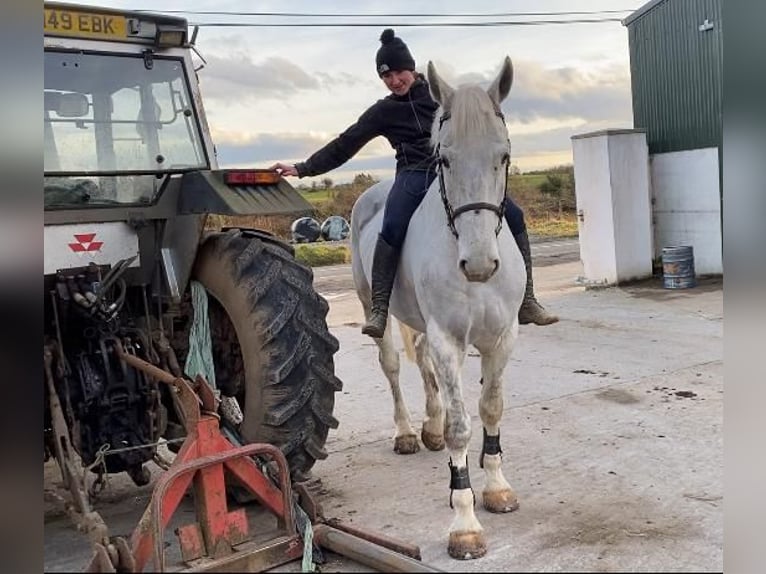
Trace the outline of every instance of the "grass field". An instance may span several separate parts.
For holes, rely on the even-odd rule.
[[[521,184],[525,186],[537,188],[546,178],[545,174],[522,174],[520,175],[516,175],[511,177],[511,183],[510,187],[512,191],[514,188],[514,184]]]
[[[313,191],[308,191],[300,190],[301,195],[308,201],[313,205],[317,205],[327,201],[331,200],[333,193],[338,193],[332,188],[328,189],[325,189]]]
[[[542,217],[536,217],[530,218],[526,221],[528,232],[533,235],[548,237],[577,237],[578,232],[577,220],[575,214],[567,214],[563,219],[549,219]]]
[[[297,260],[307,265],[312,267],[350,263],[351,259],[351,255],[349,247],[344,245],[331,245],[320,243],[315,243],[311,244],[305,244],[295,245],[295,256]]]

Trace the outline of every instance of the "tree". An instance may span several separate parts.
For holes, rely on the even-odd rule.
[[[558,207],[559,219],[563,219],[563,197],[565,189],[564,179],[560,174],[554,173],[548,173],[545,180],[539,184],[538,188],[541,193],[553,198],[557,201]]]
[[[333,181],[330,177],[326,177],[321,180],[324,189],[328,190],[329,189],[333,186]]]
[[[355,175],[352,184],[355,187],[361,187],[366,188],[372,185],[378,181],[370,175],[365,173],[360,173]]]
[[[517,164],[512,163],[509,170],[510,175],[516,176],[521,174],[521,171]]]

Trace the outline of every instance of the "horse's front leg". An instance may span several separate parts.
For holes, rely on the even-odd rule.
[[[485,471],[485,487],[482,494],[484,508],[491,512],[501,513],[516,510],[519,505],[517,496],[503,475],[500,442],[500,422],[503,411],[503,398],[502,379],[503,371],[510,357],[512,347],[517,335],[517,328],[514,328],[505,336],[500,339],[497,345],[489,349],[480,350],[482,355],[482,378],[483,382],[479,404],[479,410],[483,425],[483,441],[480,465]]]
[[[416,360],[423,380],[426,400],[426,415],[422,424],[421,439],[428,449],[434,451],[442,450],[445,446],[444,435],[444,428],[445,424],[443,403],[430,357],[428,352],[426,335],[421,333],[417,335],[415,342]]]
[[[465,346],[455,340],[435,324],[429,324],[427,332],[428,349],[440,388],[444,396],[445,412],[445,438],[450,457],[450,503],[455,512],[449,531],[448,552],[451,557],[458,559],[469,559],[481,557],[486,553],[487,547],[483,529],[474,513],[474,494],[471,487],[467,459],[467,452],[471,434],[470,417],[465,408],[462,392],[460,374],[465,353]]]
[[[416,433],[412,426],[410,413],[404,401],[399,382],[400,364],[399,355],[394,346],[391,325],[393,321],[389,320],[382,339],[374,339],[379,348],[379,360],[383,371],[389,382],[394,404],[394,418],[396,429],[394,444],[394,451],[399,454],[412,454],[418,452],[420,448]]]

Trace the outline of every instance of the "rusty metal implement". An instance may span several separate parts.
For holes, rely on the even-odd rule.
[[[116,352],[121,360],[171,387],[188,436],[170,467],[156,482],[150,503],[128,542],[120,537],[108,538],[106,531],[94,546],[94,554],[86,572],[142,572],[151,560],[154,571],[166,571],[164,532],[188,490],[193,488],[196,504],[196,520],[176,529],[180,547],[183,572],[226,571],[261,572],[301,558],[305,545],[296,529],[293,505],[294,497],[287,460],[278,448],[267,444],[236,445],[222,434],[217,410],[218,402],[208,384],[200,375],[192,381],[171,374],[127,352],[116,342]],[[420,561],[420,548],[384,535],[325,519],[318,504],[310,496],[307,489],[299,485],[294,496],[311,519],[315,544],[382,572],[440,572]],[[281,533],[267,542],[258,543],[250,538],[247,516],[243,507],[233,511],[228,510],[224,471],[236,477],[264,508],[277,517]],[[254,459],[256,455],[274,461],[278,471],[278,482],[265,474]]]

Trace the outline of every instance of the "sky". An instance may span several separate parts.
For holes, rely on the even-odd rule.
[[[365,109],[388,93],[375,71],[374,59],[382,29],[391,26],[408,45],[419,71],[424,72],[430,59],[442,77],[455,86],[468,81],[488,84],[497,75],[504,56],[512,57],[515,79],[509,96],[503,105],[512,146],[512,163],[524,171],[572,163],[571,136],[605,128],[632,128],[632,117],[627,30],[619,21],[587,24],[473,27],[436,27],[396,26],[401,23],[418,24],[448,20],[412,14],[493,14],[497,13],[626,10],[617,14],[578,17],[582,18],[624,17],[644,3],[640,0],[488,0],[427,2],[419,0],[332,1],[156,0],[142,4],[140,0],[80,0],[81,4],[129,9],[237,12],[283,12],[310,14],[370,14],[360,18],[297,18],[183,14],[191,23],[230,22],[290,23],[373,23],[372,27],[200,27],[195,46],[207,63],[198,72],[207,118],[218,153],[219,167],[268,167],[277,161],[301,162],[353,123]],[[328,177],[336,183],[348,182],[359,172],[383,179],[394,174],[394,151],[383,137],[375,138],[343,166],[316,179]],[[570,18],[563,16],[514,17],[500,16],[489,18],[450,18],[455,22]],[[374,14],[407,14],[407,17],[381,17]]]

